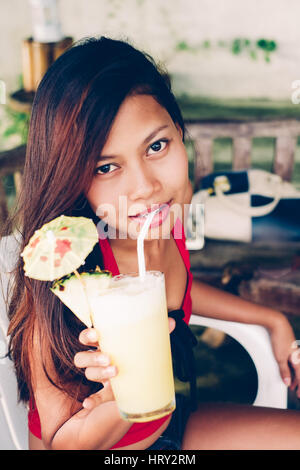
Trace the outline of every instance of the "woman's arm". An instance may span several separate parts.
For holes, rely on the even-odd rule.
[[[98,377],[106,377],[104,389],[98,392],[97,405],[90,408],[88,400],[86,404],[88,408],[83,408],[83,404],[73,399],[53,385],[48,379],[44,371],[41,358],[41,351],[39,339],[35,336],[31,362],[31,367],[35,401],[40,416],[43,443],[48,449],[57,450],[79,450],[83,449],[94,450],[108,449],[121,439],[132,425],[122,419],[118,410],[107,379],[106,368],[97,363],[101,353],[93,354]],[[55,377],[55,373],[48,360],[47,371],[50,376]],[[91,361],[90,374],[93,367],[93,361]]]
[[[121,419],[117,406],[115,401],[108,401],[96,406],[92,409],[81,409],[67,420],[54,434],[50,441],[50,448],[54,450],[64,449],[65,450],[71,449],[82,450],[105,450],[109,449],[125,435],[132,424]]]
[[[261,325],[270,330],[274,327],[275,323],[280,323],[285,316],[281,313],[270,308],[261,306],[245,300],[239,297],[206,284],[194,279],[192,285],[191,294],[192,300],[193,314],[230,321]]]
[[[109,358],[98,350],[82,351],[76,354],[74,360],[76,366],[85,370],[85,375],[89,380],[102,383],[105,387],[98,392],[86,397],[83,403],[77,402],[61,391],[48,380],[42,365],[39,339],[35,337],[33,354],[31,360],[31,366],[35,401],[38,409],[41,425],[43,442],[48,449],[59,450],[104,450],[109,449],[121,439],[133,424],[122,419],[119,413],[111,388],[109,379],[118,373],[116,368],[110,364]],[[97,331],[92,328],[81,331],[79,338],[82,344],[94,347],[98,345]],[[55,373],[50,361],[47,365],[47,371],[50,376],[55,377]],[[172,332],[175,326],[175,321],[170,317],[169,322],[169,332]]]
[[[297,389],[297,395],[300,399],[300,366],[299,355],[295,350],[295,338],[293,330],[285,315],[278,311],[270,308],[247,301],[241,298],[196,280],[193,280],[191,292],[193,313],[195,314],[224,320],[264,326],[269,332],[275,358],[278,364],[281,376],[285,384],[293,389]]]

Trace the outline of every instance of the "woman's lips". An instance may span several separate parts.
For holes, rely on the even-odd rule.
[[[153,204],[152,208],[139,214],[135,216],[130,216],[130,219],[137,221],[141,225],[145,223],[148,214],[158,209],[160,210],[157,213],[153,218],[149,228],[154,228],[162,224],[167,217],[169,213],[170,210],[171,200],[169,202],[159,205],[158,204],[156,208]]]

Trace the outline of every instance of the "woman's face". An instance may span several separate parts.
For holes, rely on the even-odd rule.
[[[155,216],[150,227],[147,238],[169,238],[176,219],[182,211],[189,185],[188,172],[188,161],[185,147],[182,141],[182,132],[179,126],[175,125],[167,111],[152,97],[148,95],[137,95],[125,98],[120,108],[99,159],[92,182],[86,196],[94,212],[113,229],[110,236],[115,232],[116,238],[128,238],[136,239],[146,218],[144,214],[159,208],[160,212]]]

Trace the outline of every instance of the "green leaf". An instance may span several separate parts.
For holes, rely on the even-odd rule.
[[[17,77],[18,88],[19,87],[21,90],[24,86],[23,77],[23,74],[19,74]]]
[[[6,138],[7,138],[13,135],[17,134],[17,130],[16,130],[15,126],[11,126],[7,128],[6,128],[3,133],[3,137]]]
[[[276,50],[277,46],[276,42],[272,40],[268,41],[267,40],[266,49],[267,51],[271,52],[275,50]]]
[[[232,53],[236,55],[241,53],[242,48],[241,44],[241,40],[239,39],[234,39],[232,45]]]
[[[256,46],[262,49],[266,49],[267,41],[264,39],[259,39],[256,44],[258,45]]]
[[[270,57],[268,53],[266,53],[265,56],[265,62],[270,63]]]
[[[211,44],[209,40],[207,40],[203,41],[203,44],[202,44],[204,48],[210,48]]]
[[[176,45],[176,50],[180,51],[189,50],[190,47],[189,46],[186,41],[179,41]]]

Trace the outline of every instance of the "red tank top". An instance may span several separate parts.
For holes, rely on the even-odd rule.
[[[191,293],[192,279],[192,275],[190,267],[189,253],[185,245],[185,236],[183,226],[178,218],[174,227],[172,233],[179,251],[184,262],[187,272],[187,283],[185,295],[181,307],[185,314],[184,320],[188,324],[192,311]],[[145,423],[134,423],[125,435],[111,448],[123,447],[145,439],[151,435],[168,419],[169,415],[160,419]],[[99,239],[100,246],[103,256],[104,268],[112,272],[113,275],[118,275],[120,273],[109,242],[107,238]],[[29,406],[28,421],[29,430],[37,437],[41,440],[41,427],[37,408],[36,408],[33,400],[30,400]]]

